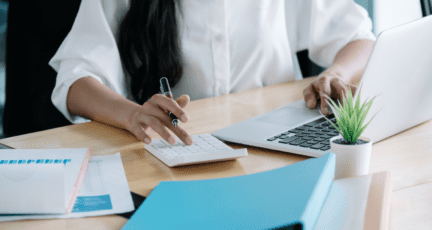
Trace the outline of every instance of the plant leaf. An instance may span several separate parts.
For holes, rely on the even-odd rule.
[[[344,110],[348,113],[349,113],[349,109],[347,99],[344,95],[343,97],[343,101],[342,106],[343,104],[343,110]]]
[[[341,132],[340,128],[335,125],[331,120],[326,117],[323,117],[339,132],[340,134]],[[337,121],[337,118],[336,119]]]
[[[361,103],[361,91],[362,87],[360,87],[357,96],[354,98],[352,94],[351,88],[348,88],[348,93],[342,97],[342,104],[340,100],[336,102],[328,96],[324,94],[320,94],[326,98],[327,103],[332,110],[335,115],[337,125],[332,122],[326,117],[325,117],[328,122],[342,135],[345,140],[350,142],[354,142],[360,137],[362,133],[371,121],[369,121],[364,127],[363,124],[371,107],[376,96],[371,99]]]
[[[354,111],[354,107],[352,94],[350,88],[348,91],[348,104],[349,112],[351,115]]]
[[[347,128],[344,124],[343,124],[339,125],[340,130],[341,128],[342,133],[341,133],[345,140],[348,141],[349,141],[349,138]],[[340,122],[342,123],[342,121]]]
[[[354,137],[354,135],[357,131],[357,117],[356,110],[355,112],[353,108],[353,112],[351,120],[350,119],[351,133],[350,131],[352,140],[351,142],[355,142],[357,140]]]
[[[360,136],[363,132],[366,127],[365,126],[361,128],[353,135],[354,137],[354,141],[352,142],[355,142]]]
[[[362,129],[367,127],[373,119],[376,115],[377,115],[378,111],[369,121],[367,124],[362,127]]]
[[[326,99],[327,104],[331,107],[334,112],[335,109],[338,113],[340,111],[341,107],[336,104],[333,99],[332,99],[328,96],[324,94],[321,93],[321,95],[325,97],[327,100]]]
[[[338,115],[339,111],[340,113],[340,108],[331,100],[329,104],[328,102],[328,104],[332,110],[335,114],[336,115]]]
[[[355,107],[357,111],[362,111],[360,110],[361,94],[361,90],[363,85],[361,85],[359,89],[359,92],[356,98],[355,97],[356,103]]]
[[[374,100],[374,98],[372,99],[368,102],[367,101],[366,106],[363,111],[364,115],[363,119],[360,121],[359,122],[360,126],[362,126],[367,114],[368,114],[369,111],[371,107]]]

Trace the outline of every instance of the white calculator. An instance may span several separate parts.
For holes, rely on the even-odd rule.
[[[178,139],[175,145],[171,145],[163,139],[152,140],[151,144],[145,145],[145,149],[156,157],[170,167],[184,165],[195,164],[209,162],[230,160],[240,158],[248,155],[246,148],[240,149],[233,149],[218,139],[208,134],[202,134],[198,135],[192,135],[193,141],[194,139],[193,145],[188,146]]]

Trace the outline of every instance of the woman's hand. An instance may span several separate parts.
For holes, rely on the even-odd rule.
[[[191,145],[193,141],[192,137],[183,129],[179,126],[174,126],[169,116],[169,112],[173,113],[180,121],[187,122],[189,118],[182,108],[185,108],[190,100],[189,95],[183,95],[175,100],[169,98],[161,94],[156,94],[139,108],[131,113],[128,120],[128,124],[126,128],[138,138],[147,144],[151,144],[151,139],[146,132],[151,128],[155,131],[166,141],[171,144],[176,143],[176,138],[169,133],[168,128],[187,145]]]
[[[349,43],[338,52],[335,58],[332,66],[331,66],[317,77],[313,82],[306,87],[303,93],[307,106],[311,109],[315,108],[319,99],[322,113],[325,115],[329,115],[327,100],[324,94],[332,98],[337,98],[342,102],[344,96],[347,96],[347,86],[350,85],[353,95],[355,92],[355,87],[351,84],[355,84],[360,80],[373,47],[375,41],[369,40],[357,40]]]
[[[320,104],[321,110],[324,115],[329,115],[327,100],[326,96],[339,99],[343,103],[343,97],[347,97],[347,87],[348,83],[343,82],[340,78],[333,75],[323,73],[320,75],[311,83],[304,89],[303,93],[305,101],[309,109],[315,108],[320,99]],[[353,93],[355,92],[355,87],[350,85]]]

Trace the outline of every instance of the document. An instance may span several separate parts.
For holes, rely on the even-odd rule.
[[[118,152],[117,154],[105,156],[93,156],[91,157],[85,177],[74,206],[70,214],[56,215],[0,215],[0,222],[7,221],[27,219],[41,219],[64,218],[76,218],[92,216],[97,216],[122,213],[133,211],[134,207],[131,195],[124,170],[120,155]]]
[[[39,165],[26,164],[24,165],[0,165],[0,183],[1,187],[0,192],[0,213],[7,214],[30,214],[34,213],[43,214],[59,214],[66,213],[65,204],[64,187],[64,166],[61,164]]]
[[[0,180],[1,184],[0,195],[0,214],[59,213],[70,213],[72,209],[80,189],[91,154],[91,150],[86,148],[74,149],[4,149],[0,150]],[[58,203],[60,194],[64,203]],[[17,201],[10,203],[12,199]],[[59,209],[60,205],[62,205],[63,209]]]

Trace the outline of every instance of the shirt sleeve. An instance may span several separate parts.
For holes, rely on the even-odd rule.
[[[127,10],[127,2],[124,0],[112,0],[108,1],[100,0],[82,0],[78,14],[71,30],[49,63],[52,68],[57,71],[57,75],[56,84],[51,97],[53,103],[68,120],[74,123],[79,123],[87,120],[68,111],[67,106],[67,96],[70,86],[78,79],[89,76],[93,77],[109,88],[123,96],[127,96],[125,84],[125,78],[116,41],[116,36],[118,25]]]
[[[334,59],[339,50],[349,43],[353,41],[362,39],[375,40],[375,36],[372,32],[372,22],[366,10],[352,0],[307,0],[298,2],[296,14],[297,15],[296,26],[298,31],[297,38],[297,51],[309,49],[309,58],[320,66],[327,67],[333,64]]]

